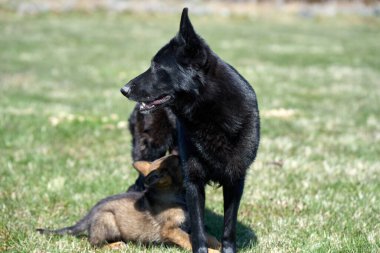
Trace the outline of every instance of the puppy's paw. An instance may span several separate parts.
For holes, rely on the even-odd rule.
[[[222,245],[215,237],[211,235],[207,235],[207,243],[208,247],[216,250],[221,250]]]
[[[124,242],[120,241],[121,242],[116,242],[106,245],[106,247],[113,250],[117,250],[124,249],[126,248],[126,244]]]

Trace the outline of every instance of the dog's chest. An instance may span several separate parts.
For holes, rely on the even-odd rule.
[[[163,211],[158,215],[155,218],[155,219],[157,223],[160,227],[161,233],[165,233],[166,228],[167,229],[176,228],[186,228],[187,215],[183,208],[179,207],[174,207],[176,208],[170,208]]]
[[[227,155],[231,150],[232,145],[231,141],[227,136],[227,134],[222,131],[219,127],[213,124],[201,124],[201,125],[193,127],[188,133],[192,144],[199,153],[204,154],[208,156],[223,155]]]

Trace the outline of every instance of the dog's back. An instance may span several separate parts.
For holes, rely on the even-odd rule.
[[[146,243],[151,242],[163,242],[160,231],[162,226],[157,218],[152,215],[150,207],[145,202],[144,194],[137,198],[131,198],[134,196],[126,192],[122,198],[121,198],[108,201],[97,210],[91,218],[91,226],[89,229],[89,240],[92,245],[100,245],[105,242],[124,241],[137,241]],[[184,212],[182,208],[178,208],[178,211],[175,215],[180,218],[181,222],[184,222]],[[162,212],[159,216],[163,216]]]

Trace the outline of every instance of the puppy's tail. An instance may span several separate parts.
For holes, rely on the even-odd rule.
[[[82,234],[88,229],[90,222],[90,217],[86,216],[83,218],[74,225],[72,226],[66,227],[59,229],[53,230],[40,228],[36,229],[36,231],[42,234],[55,234],[62,235],[67,234],[76,236]]]

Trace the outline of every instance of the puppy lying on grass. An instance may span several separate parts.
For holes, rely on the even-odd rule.
[[[121,241],[136,241],[145,243],[156,242],[170,242],[189,250],[192,249],[189,235],[183,228],[187,227],[187,218],[186,207],[184,196],[183,180],[179,163],[179,158],[175,154],[158,159],[153,162],[141,161],[136,162],[132,165],[144,176],[144,182],[146,190],[142,192],[129,192],[111,196],[100,201],[90,210],[88,214],[74,225],[60,229],[55,230],[43,229],[36,229],[43,234],[67,234],[76,235],[87,234],[90,244],[94,246],[102,246],[106,244]],[[210,247],[209,252],[219,252],[220,244],[217,239],[207,234],[208,247]],[[119,242],[113,245],[120,245]]]

